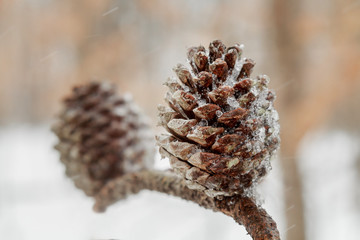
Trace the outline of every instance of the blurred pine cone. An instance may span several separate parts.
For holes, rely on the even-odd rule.
[[[87,195],[91,196],[95,195],[106,182],[125,173],[137,171],[151,166],[153,161],[153,153],[152,136],[148,126],[138,109],[129,97],[115,95],[114,86],[107,83],[90,83],[73,89],[72,95],[64,100],[65,109],[61,113],[57,122],[53,127],[53,130],[59,139],[59,143],[54,147],[61,153],[61,160],[65,165],[67,175],[72,178],[76,186],[84,191]]]
[[[161,155],[169,158],[172,169],[186,179],[189,188],[204,190],[209,196],[230,195],[241,194],[264,176],[270,168],[270,159],[279,145],[279,132],[278,115],[273,107],[274,93],[268,89],[269,78],[264,75],[253,78],[249,77],[255,64],[253,60],[241,57],[243,46],[237,45],[227,48],[219,39],[210,43],[208,51],[203,46],[193,47],[188,50],[188,58],[192,71],[188,70],[185,66],[178,64],[174,69],[178,79],[169,78],[166,84],[169,89],[165,99],[168,106],[159,106],[159,122],[170,134],[157,136],[158,143]]]

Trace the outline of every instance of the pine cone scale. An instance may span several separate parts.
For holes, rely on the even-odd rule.
[[[169,137],[157,137],[161,155],[169,158],[172,168],[183,176],[191,188],[205,189],[208,194],[212,196],[241,194],[264,176],[270,167],[270,159],[278,147],[279,143],[279,129],[277,113],[273,108],[274,95],[267,87],[269,80],[265,75],[254,78],[249,77],[256,62],[248,58],[241,58],[242,52],[242,46],[238,45],[228,48],[219,39],[210,43],[208,52],[203,46],[189,48],[188,57],[192,71],[180,64],[173,68],[179,80],[170,79],[165,85],[169,87],[169,91],[165,97],[169,107],[159,106],[160,124],[170,133]]]
[[[149,127],[144,121],[141,115],[131,101],[125,97],[116,95],[112,85],[104,83],[91,83],[73,89],[72,95],[64,100],[65,110],[60,114],[58,122],[53,127],[53,131],[59,137],[59,142],[55,147],[61,154],[60,158],[66,168],[66,174],[72,178],[76,186],[84,190],[87,195],[93,196],[111,179],[130,171],[139,170],[148,167],[152,164],[152,152],[151,147],[144,146],[150,142]]]

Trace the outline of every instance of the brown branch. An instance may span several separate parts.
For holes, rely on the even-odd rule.
[[[146,189],[160,192],[179,197],[186,200],[194,202],[207,209],[221,212],[233,218],[238,223],[244,226],[254,240],[276,240],[280,239],[279,233],[275,221],[261,207],[257,206],[253,199],[243,196],[225,197],[221,200],[209,197],[204,192],[197,190],[192,190],[186,187],[185,181],[170,172],[156,171],[142,171],[125,175],[107,183],[96,197],[96,202],[94,206],[94,210],[100,212],[105,211],[108,206],[120,200],[124,199],[131,194],[135,194],[142,190]]]

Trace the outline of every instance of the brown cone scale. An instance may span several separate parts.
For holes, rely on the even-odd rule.
[[[279,147],[279,133],[278,114],[273,107],[274,93],[268,89],[269,79],[265,74],[254,78],[249,77],[256,62],[248,58],[241,58],[243,47],[237,44],[228,48],[218,39],[210,43],[208,51],[202,46],[190,48],[188,54],[190,69],[179,63],[174,69],[178,79],[169,79],[165,85],[170,87],[165,99],[169,106],[160,106],[160,124],[167,130],[169,134],[158,135],[157,139],[161,155],[168,158],[174,171],[185,179],[189,188],[203,190],[210,196],[230,196],[243,193],[264,177],[270,168],[270,159]]]
[[[150,167],[153,161],[152,138],[149,126],[138,109],[129,97],[116,95],[113,85],[106,83],[98,83],[94,82],[80,86],[74,88],[71,95],[64,100],[64,108],[53,128],[54,133],[58,136],[59,141],[55,148],[60,152],[61,160],[64,164],[66,169],[66,174],[71,177],[77,187],[81,189],[89,196],[94,196],[108,181],[125,173],[137,171]]]

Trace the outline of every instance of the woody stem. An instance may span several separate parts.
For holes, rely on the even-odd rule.
[[[146,189],[163,193],[179,197],[186,200],[194,202],[203,207],[215,211],[219,211],[231,217],[238,223],[244,226],[254,240],[279,240],[280,238],[276,223],[267,213],[264,209],[258,206],[251,197],[239,196],[225,197],[221,200],[207,196],[204,192],[197,190],[192,190],[187,187],[184,180],[171,172],[163,171],[148,170],[128,174],[108,182],[101,190],[95,198],[96,202],[93,209],[98,212],[104,212],[107,207],[116,202],[123,199],[132,194],[135,194],[142,190]]]

